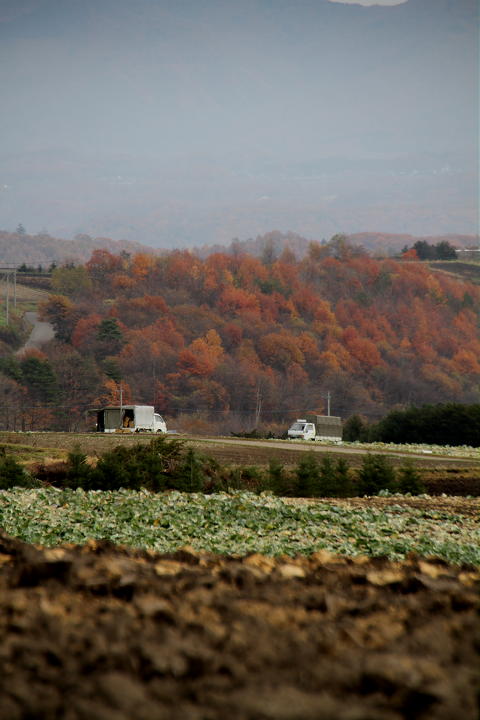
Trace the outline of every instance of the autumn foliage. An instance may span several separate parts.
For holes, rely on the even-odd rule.
[[[298,262],[290,251],[267,261],[244,254],[213,254],[203,260],[186,251],[177,251],[164,255],[113,255],[105,250],[95,251],[85,266],[87,294],[54,295],[43,305],[42,314],[53,322],[58,340],[44,350],[58,366],[59,344],[97,377],[86,392],[85,403],[115,398],[115,384],[122,380],[135,402],[154,404],[164,413],[205,412],[213,419],[235,417],[246,426],[257,421],[282,422],[296,414],[325,409],[325,392],[331,391],[333,413],[345,417],[357,412],[376,420],[393,407],[436,402],[478,402],[480,377],[479,287],[430,270],[425,264],[400,260],[376,260],[359,250],[338,241],[333,252],[313,242],[307,256]],[[69,287],[67,267],[62,276],[65,289]]]

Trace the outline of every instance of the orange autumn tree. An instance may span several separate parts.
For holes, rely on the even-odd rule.
[[[75,303],[69,298],[63,295],[50,295],[48,300],[44,301],[39,304],[38,312],[40,319],[44,320],[51,323],[55,331],[55,336],[62,341],[69,342],[71,338],[71,335],[79,316]]]
[[[305,364],[305,357],[295,336],[285,331],[278,333],[269,333],[259,340],[259,351],[264,363],[279,369],[287,370],[293,363],[301,367]]]
[[[180,352],[177,365],[180,371],[183,375],[207,376],[211,375],[223,358],[224,354],[220,336],[215,330],[209,330],[203,338],[199,338],[195,340],[186,348]]]
[[[73,347],[79,350],[90,348],[95,341],[102,318],[100,314],[95,313],[79,319],[72,334],[71,343]]]
[[[163,298],[157,295],[143,295],[145,296],[128,299],[120,297],[112,308],[112,315],[116,317],[129,327],[144,327],[152,324],[159,318],[170,313],[168,306]]]
[[[124,268],[124,262],[121,257],[113,254],[106,250],[99,249],[94,250],[90,259],[85,266],[88,272],[90,279],[92,280],[95,292],[102,294],[106,292],[112,292],[114,281],[118,273],[122,272]]]
[[[216,304],[221,313],[229,315],[240,315],[245,312],[249,312],[258,315],[260,311],[259,301],[255,294],[240,288],[229,286],[222,291]]]
[[[93,401],[95,405],[97,405],[101,407],[111,405],[115,406],[120,404],[120,399],[122,399],[122,404],[132,404],[133,400],[132,395],[132,391],[128,383],[123,382],[121,384],[107,377],[102,384],[100,392]]]

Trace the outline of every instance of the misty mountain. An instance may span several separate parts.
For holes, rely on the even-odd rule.
[[[72,240],[67,240],[40,233],[33,236],[24,233],[11,233],[0,230],[0,255],[3,265],[12,266],[19,266],[23,264],[36,268],[40,266],[45,270],[53,263],[57,265],[62,265],[67,263],[82,264],[89,260],[94,250],[103,249],[115,254],[126,252],[132,254],[142,252],[149,253],[158,252],[152,248],[146,247],[140,244],[126,241],[116,241],[109,238],[92,238],[87,235],[78,235]]]
[[[178,247],[229,242],[233,237],[257,237],[273,227],[321,240],[339,232],[353,233],[367,230],[418,235],[477,232],[478,193],[477,141],[477,79],[478,12],[476,0],[413,0],[391,7],[367,7],[312,0],[216,0],[167,2],[162,0],[5,0],[0,4],[0,75],[2,83],[2,131],[0,139],[0,226],[13,230],[20,221],[32,234],[44,230],[66,238],[81,233],[127,239],[158,247]]]

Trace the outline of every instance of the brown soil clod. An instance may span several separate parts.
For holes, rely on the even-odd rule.
[[[52,719],[83,720],[171,719],[192,720],[402,720],[477,719],[480,672],[479,569],[412,557],[401,563],[378,559],[348,560],[327,553],[295,558],[269,558],[256,554],[242,559],[198,553],[189,548],[164,555],[121,548],[102,542],[48,549],[37,548],[0,534],[0,720]]]

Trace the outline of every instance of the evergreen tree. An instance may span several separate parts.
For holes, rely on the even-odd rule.
[[[384,489],[392,491],[396,490],[396,478],[394,469],[386,456],[378,454],[369,454],[364,457],[361,468],[358,472],[358,491],[360,495],[377,495],[379,491]]]
[[[0,490],[6,490],[15,487],[32,487],[35,483],[35,482],[18,462],[13,457],[5,455],[4,449],[0,456]]]
[[[185,492],[199,492],[203,489],[206,479],[204,471],[202,457],[191,448],[189,448],[186,453],[183,461],[176,472],[172,483],[175,489]]]
[[[420,407],[411,407],[405,410],[396,410],[391,412],[371,429],[374,438],[384,442],[403,443],[426,443],[444,445],[465,445],[480,446],[480,404],[467,405],[456,403],[428,405]]]
[[[398,474],[398,488],[401,493],[409,493],[413,495],[417,495],[425,492],[425,488],[420,474],[411,464],[407,464],[399,469]]]
[[[335,497],[337,494],[337,489],[335,469],[335,465],[333,460],[329,454],[326,454],[322,459],[319,466],[319,481],[318,494],[323,497]]]
[[[320,471],[319,464],[315,456],[314,452],[307,452],[299,462],[296,469],[296,495],[299,497],[315,497],[320,495]]]
[[[343,430],[343,440],[348,442],[363,441],[367,441],[368,430],[366,425],[358,414],[354,414],[344,423]]]
[[[353,494],[352,482],[350,476],[348,463],[343,458],[333,459],[330,454],[326,454],[322,459],[319,466],[320,477],[319,478],[319,495],[323,497],[347,497]]]
[[[65,483],[67,487],[89,489],[92,484],[92,480],[93,474],[91,466],[87,463],[87,456],[81,451],[80,446],[77,445],[73,450],[69,452],[67,463],[68,467],[66,475]]]
[[[25,358],[20,362],[20,367],[22,374],[22,382],[27,386],[29,393],[33,400],[42,403],[52,403],[57,399],[58,393],[57,379],[55,374],[48,359],[42,359],[32,355]]]
[[[335,478],[338,491],[338,497],[352,497],[355,493],[350,472],[349,466],[346,460],[342,458],[337,458],[335,465]]]
[[[286,496],[291,494],[291,489],[288,484],[284,466],[277,458],[272,458],[269,463],[267,479],[268,488],[275,494],[279,496]]]
[[[115,318],[111,317],[107,317],[102,320],[98,328],[97,335],[97,353],[100,359],[117,354],[120,350],[124,341],[123,334]]]
[[[435,245],[436,251],[436,255],[439,260],[453,260],[457,258],[457,253],[454,247],[447,241],[441,241]]]

